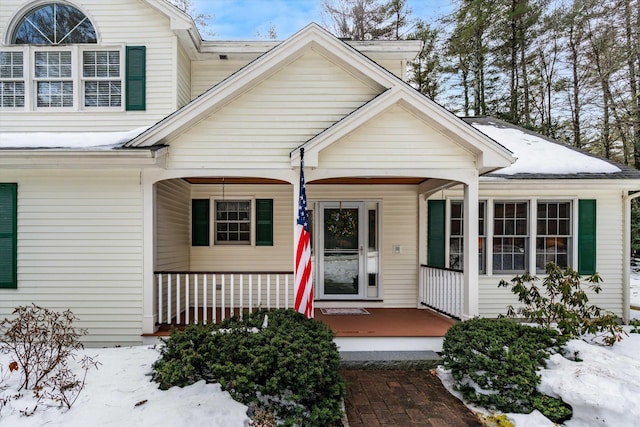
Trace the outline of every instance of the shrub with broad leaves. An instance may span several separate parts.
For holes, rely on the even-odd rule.
[[[522,305],[516,309],[512,306],[508,307],[507,316],[522,318],[548,328],[557,327],[561,334],[571,338],[575,338],[588,334],[593,334],[601,338],[603,343],[607,345],[612,345],[623,338],[624,332],[615,315],[589,303],[587,292],[582,287],[582,283],[586,282],[589,289],[597,294],[601,291],[601,279],[598,273],[583,277],[576,271],[569,268],[563,269],[553,263],[548,263],[546,267],[546,276],[542,279],[541,286],[538,285],[539,279],[527,272],[521,275],[516,276],[509,282],[503,280],[499,283],[498,287],[511,287],[511,291],[515,294]]]

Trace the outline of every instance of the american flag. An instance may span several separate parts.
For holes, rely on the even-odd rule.
[[[313,318],[313,287],[311,271],[311,257],[309,223],[304,176],[304,149],[301,147],[300,156],[301,160],[300,167],[300,181],[298,211],[298,216],[296,228],[296,253],[295,276],[295,302],[294,306],[295,310],[303,314],[308,318]]]

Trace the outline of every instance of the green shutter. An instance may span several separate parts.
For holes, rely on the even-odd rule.
[[[192,246],[209,246],[210,242],[210,203],[209,199],[192,199]]]
[[[578,270],[579,274],[594,274],[596,271],[596,200],[579,200],[578,223]]]
[[[255,242],[256,246],[273,246],[273,199],[256,199],[256,237]]]
[[[146,46],[128,46],[126,49],[126,110],[130,111],[135,110],[141,111],[146,109]]]
[[[13,183],[0,183],[0,288],[17,288],[17,184]]]
[[[445,267],[445,210],[446,202],[443,200],[428,200],[428,227],[427,231],[428,235],[428,244],[427,261],[428,265],[438,267]]]

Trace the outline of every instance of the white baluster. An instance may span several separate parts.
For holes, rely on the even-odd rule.
[[[179,324],[181,323],[181,316],[180,311],[181,307],[180,300],[180,291],[181,287],[180,274],[176,274],[176,293],[177,291],[176,298],[176,323]]]
[[[225,318],[225,274],[222,274],[221,283],[221,320],[222,322]]]
[[[167,309],[167,323],[170,324],[172,323],[172,308],[171,310],[172,304],[172,275],[168,273],[168,287],[167,294],[168,298]]]
[[[241,319],[243,319],[244,303],[244,297],[243,299],[244,294],[244,290],[243,281],[244,275],[240,275],[239,282],[239,315]]]
[[[252,275],[249,275],[249,304],[248,309],[249,313],[252,313],[253,299],[253,290],[252,279]]]
[[[204,273],[203,282],[203,324],[207,324],[208,317],[207,308],[207,275],[208,274]]]
[[[190,318],[189,308],[190,302],[190,276],[187,272],[187,274],[185,274],[185,324],[189,324]]]
[[[157,290],[158,296],[158,323],[162,325],[162,308],[163,310],[162,302],[163,304],[162,297],[162,274],[158,274]]]
[[[199,306],[199,298],[198,279],[198,275],[196,272],[194,275],[194,324],[198,324],[199,322],[199,316],[198,312]]]
[[[213,274],[212,277],[212,319],[213,323],[217,323],[217,305],[216,301],[217,293],[217,285],[216,274]]]

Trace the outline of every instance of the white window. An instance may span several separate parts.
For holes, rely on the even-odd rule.
[[[120,107],[122,104],[122,82],[120,78],[121,74],[120,55],[119,51],[106,51],[83,51],[83,58],[84,100],[84,107]]]
[[[450,205],[449,240],[449,268],[462,270],[464,265],[464,207],[462,201],[452,201]],[[479,217],[478,224],[478,266],[480,274],[485,272],[486,254],[485,250],[486,246],[485,225],[485,202],[480,200],[478,213]]]
[[[37,99],[36,107],[73,107],[74,100],[72,70],[72,55],[71,51],[66,50],[64,51],[38,51],[34,52],[34,79],[36,87]]]
[[[0,108],[23,108],[25,104],[24,62],[22,51],[12,51],[10,52],[0,52]]]
[[[509,273],[520,273],[528,269],[528,245],[529,239],[528,206],[528,202],[495,202],[494,207],[494,215],[493,222],[494,226],[493,247],[493,271],[498,274]]]
[[[571,232],[572,228],[571,221],[571,203],[563,201],[559,202],[554,201],[552,202],[538,202],[537,207],[537,218],[536,222],[537,226],[536,247],[536,269],[538,273],[542,273],[546,271],[545,265],[551,261],[560,267],[564,268],[568,267],[570,262]]]
[[[215,244],[224,244],[247,245],[251,245],[251,200],[215,200]]]
[[[44,109],[48,108],[79,109],[101,108],[120,109],[123,105],[122,93],[124,72],[123,63],[123,47],[96,46],[97,36],[93,25],[84,13],[69,4],[58,2],[49,2],[36,7],[25,14],[15,28],[12,38],[13,46],[0,51],[0,109]]]

